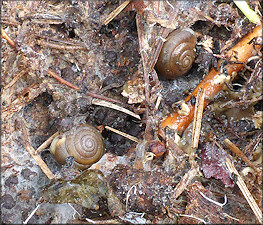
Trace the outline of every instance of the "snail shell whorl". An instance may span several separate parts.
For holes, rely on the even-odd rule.
[[[105,151],[105,147],[103,139],[101,135],[97,129],[89,125],[83,125],[85,126],[80,126],[73,128],[62,135],[59,136],[54,139],[51,145],[50,151],[54,154],[56,161],[61,164],[65,164],[65,159],[70,156],[73,156],[75,159],[75,164],[78,168],[83,169],[87,168],[91,165],[96,162],[101,158]]]
[[[156,66],[157,71],[164,77],[170,79],[174,79],[187,73],[191,68],[196,56],[195,45],[196,47],[196,37],[193,31],[189,28],[185,29],[178,29],[172,32],[168,35],[167,40],[164,44],[159,56]]]

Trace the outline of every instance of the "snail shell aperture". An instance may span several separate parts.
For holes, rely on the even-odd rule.
[[[56,137],[51,144],[50,151],[54,156],[57,162],[61,164],[65,164],[67,156],[73,156],[75,160],[75,166],[80,169],[85,169],[91,166],[92,164],[97,162],[102,157],[105,152],[105,145],[102,136],[96,128],[90,125],[84,125],[75,127],[68,131],[63,134]]]
[[[159,56],[158,60],[156,64],[156,68],[159,74],[168,79],[174,79],[178,77],[186,74],[191,68],[196,56],[196,52],[195,48],[196,44],[196,37],[194,31],[189,28],[184,29],[179,29],[175,30],[169,34],[164,44]]]

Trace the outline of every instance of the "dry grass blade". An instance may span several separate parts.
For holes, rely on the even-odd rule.
[[[55,176],[42,159],[36,152],[34,148],[30,145],[29,141],[28,136],[25,125],[23,121],[21,121],[21,126],[22,132],[25,142],[25,147],[28,152],[31,156],[36,162],[41,169],[46,175],[49,179],[54,179],[55,177]]]
[[[192,148],[196,149],[197,148],[198,148],[199,139],[200,135],[201,127],[202,118],[204,105],[204,89],[200,88],[199,89],[197,95],[196,101],[196,105],[194,113],[193,129],[192,136]]]
[[[51,43],[47,41],[41,40],[37,41],[37,42],[40,46],[45,47],[57,49],[62,50],[79,50],[86,49],[86,47],[85,46],[75,45],[69,45],[63,44]]]
[[[101,106],[111,108],[122,112],[132,116],[136,118],[137,119],[141,120],[140,116],[131,111],[127,109],[117,105],[103,100],[97,99],[93,99],[92,102],[92,104]]]
[[[38,154],[50,145],[53,140],[57,135],[58,137],[58,132],[55,133],[51,136],[37,148],[36,153]]]
[[[255,172],[259,173],[261,171],[258,171],[258,170],[250,161],[242,151],[233,143],[228,139],[226,139],[228,138],[224,139],[224,142],[229,149],[234,153],[237,155],[252,168],[256,171]]]
[[[260,209],[255,201],[253,197],[246,186],[246,185],[236,169],[229,158],[226,158],[226,164],[230,172],[236,174],[237,176],[237,182],[236,182],[241,191],[246,199],[255,215],[259,222],[260,223],[262,223],[262,214]]]
[[[105,129],[112,131],[120,135],[133,141],[137,143],[139,143],[139,139],[133,136],[120,131],[111,127],[107,126],[105,126]]]
[[[130,0],[127,0],[120,5],[113,11],[109,14],[108,18],[105,20],[104,25],[106,25],[112,21],[130,2]]]

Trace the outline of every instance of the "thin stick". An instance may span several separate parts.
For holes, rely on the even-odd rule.
[[[55,133],[51,136],[37,148],[36,153],[38,154],[50,145],[53,140],[57,135],[58,137],[58,132]]]
[[[56,49],[61,50],[82,50],[87,48],[85,46],[75,45],[67,45],[63,44],[51,43],[47,41],[41,40],[40,41],[39,39],[38,44],[43,47],[47,47]]]
[[[234,153],[237,155],[252,168],[258,173],[260,173],[260,172],[250,161],[242,151],[233,143],[228,139],[226,139],[228,138],[224,139],[224,142],[229,149]]]
[[[66,85],[67,86],[72,88],[76,90],[80,90],[78,89],[80,88],[71,83],[65,80],[61,77],[55,72],[50,69],[47,69],[47,73],[50,74],[50,75],[61,83]]]
[[[139,139],[133,136],[120,131],[111,127],[107,126],[105,126],[105,129],[112,131],[120,135],[133,141],[137,143],[139,143]]]
[[[230,172],[231,173],[235,173],[233,174],[237,175],[237,182],[236,182],[242,193],[246,199],[255,215],[259,222],[260,223],[262,223],[262,215],[261,211],[253,197],[246,186],[245,182],[243,180],[238,172],[235,168],[230,159],[228,158],[226,158],[226,164]]]
[[[112,21],[130,2],[130,0],[127,0],[120,5],[114,10],[110,13],[107,19],[105,20],[104,25],[106,25]]]
[[[7,91],[5,90],[11,87],[24,75],[30,70],[28,68],[22,71],[16,76],[15,76],[11,82],[6,85],[3,89],[3,94],[4,96],[4,92]]]
[[[194,115],[193,127],[192,136],[192,148],[197,149],[198,147],[199,140],[201,129],[201,125],[203,112],[204,104],[204,91],[201,87],[198,91],[196,101],[196,105]]]
[[[46,175],[49,179],[55,179],[55,176],[42,159],[36,152],[34,148],[30,145],[29,141],[28,136],[24,122],[21,119],[21,126],[22,132],[25,142],[25,146],[24,146],[28,152],[31,156],[36,162],[41,169]]]
[[[262,25],[254,28],[252,32],[243,37],[236,45],[227,52],[226,56],[234,63],[225,65],[225,69],[227,70],[228,76],[226,76],[220,72],[221,65],[223,61],[221,59],[218,63],[218,70],[212,69],[209,73],[199,84],[189,96],[185,98],[185,102],[187,102],[190,109],[189,115],[185,116],[180,115],[176,112],[172,113],[161,122],[161,126],[164,128],[167,126],[179,132],[183,132],[191,122],[194,116],[194,107],[189,101],[192,96],[196,97],[198,91],[200,87],[204,89],[205,95],[204,107],[206,107],[208,104],[214,97],[223,87],[226,80],[224,79],[232,79],[236,76],[237,72],[241,71],[248,59],[255,54],[256,51],[261,49],[262,45],[254,45],[250,43],[253,38],[260,36],[262,36]]]
[[[131,111],[127,109],[117,105],[103,100],[97,99],[93,99],[92,102],[92,104],[106,107],[114,109],[122,112],[132,116],[136,118],[137,119],[141,120],[140,116]]]
[[[86,91],[88,92],[84,92],[89,96],[95,98],[96,98],[110,102],[120,104],[124,104],[120,101],[115,99],[110,98],[97,94],[90,92]]]
[[[4,30],[5,29],[1,28],[1,34],[2,38],[6,39],[9,44],[14,48],[16,49],[16,45],[14,41],[10,38]]]
[[[66,85],[67,86],[76,90],[80,90],[81,89],[77,86],[65,80],[61,77],[55,72],[50,69],[47,70],[47,71],[50,75],[61,83]],[[89,96],[100,99],[111,102],[122,104],[123,103],[115,99],[113,99],[103,96],[87,91],[86,94]]]

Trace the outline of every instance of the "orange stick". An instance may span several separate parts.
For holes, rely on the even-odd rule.
[[[165,118],[161,123],[161,127],[165,128],[166,126],[179,132],[183,132],[188,126],[192,120],[194,116],[194,112],[195,106],[190,103],[190,99],[192,95],[196,98],[199,88],[203,88],[204,90],[205,99],[204,104],[204,108],[222,88],[224,86],[224,82],[220,83],[216,82],[214,78],[219,76],[221,74],[220,70],[220,66],[223,60],[218,61],[218,71],[212,69],[209,73],[198,85],[189,96],[185,98],[185,101],[188,106],[190,110],[189,116],[180,115],[176,112],[172,113]],[[254,38],[262,35],[262,25],[261,25],[254,28],[253,32],[249,33],[244,37],[232,48],[227,52],[226,56],[230,58],[231,61],[237,62],[238,63],[228,64],[224,67],[227,71],[232,80],[236,76],[236,72],[240,72],[249,58],[256,54],[256,50],[254,49],[260,50],[263,44],[253,46],[253,44],[248,44]]]
[[[16,44],[15,43],[7,34],[4,30],[5,29],[1,28],[1,34],[2,38],[6,39],[9,44],[14,48],[16,48]]]

